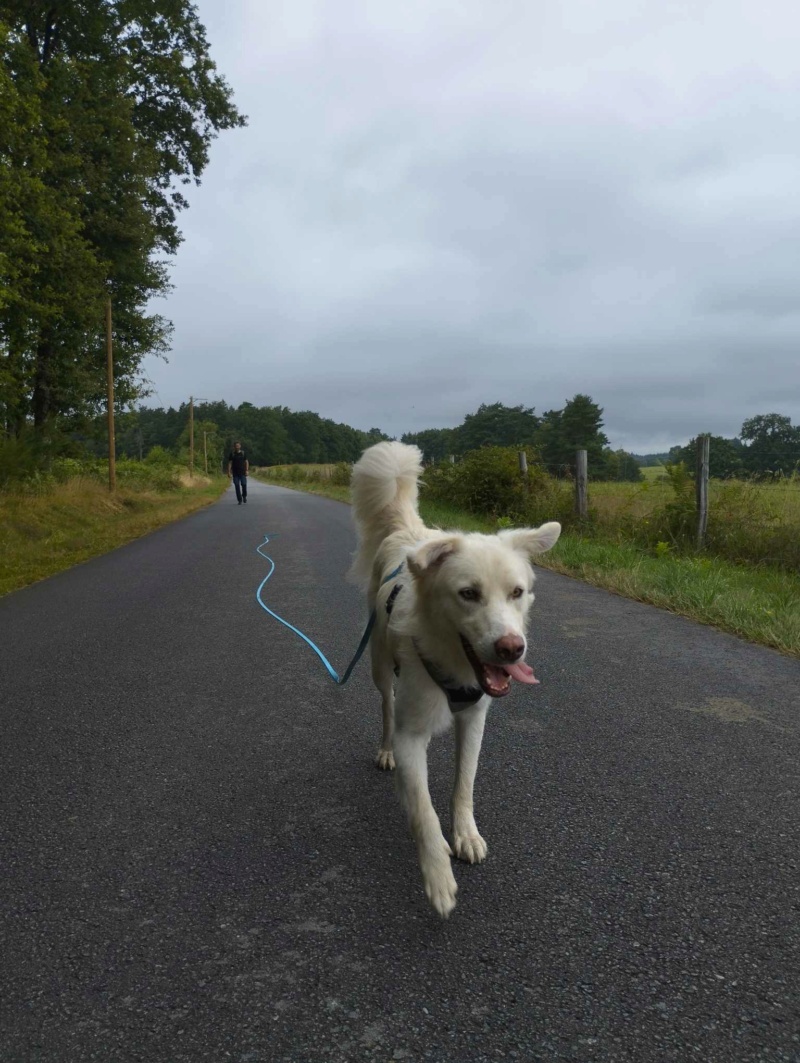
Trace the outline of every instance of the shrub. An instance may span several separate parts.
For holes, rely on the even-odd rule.
[[[166,465],[160,459],[152,463],[127,459],[117,460],[116,467],[116,477],[118,485],[138,489],[165,491],[177,490],[181,487],[180,470],[172,464]]]
[[[753,480],[744,481],[727,481],[716,490],[710,505],[706,544],[709,551],[737,562],[780,564],[795,570],[800,569],[800,529],[796,518],[800,510],[800,481],[791,479],[782,484],[768,485]]]
[[[55,458],[50,469],[56,482],[63,483],[73,478],[84,476],[93,476],[96,470],[92,467],[93,463],[83,462],[75,458],[65,457]]]
[[[41,451],[32,436],[13,437],[0,435],[0,487],[15,482],[28,480],[41,471],[45,463]]]
[[[349,462],[338,462],[332,469],[330,477],[330,482],[335,485],[340,486],[349,486],[351,482],[352,466]]]
[[[517,524],[539,524],[549,520],[558,520],[563,524],[574,522],[571,486],[551,477],[535,463],[536,455],[528,451],[528,477],[523,479],[519,467],[518,449],[511,447],[488,447],[467,453],[458,465],[446,463],[427,469],[423,478],[427,498],[454,506],[475,514],[492,516],[498,522]]]
[[[652,509],[646,519],[627,518],[620,521],[620,529],[626,538],[654,549],[657,554],[667,548],[679,549],[693,546],[696,528],[695,482],[683,462],[665,466],[665,473],[672,493],[666,502]]]
[[[157,445],[152,447],[144,458],[144,462],[149,466],[172,466],[176,459],[169,451],[160,445]]]

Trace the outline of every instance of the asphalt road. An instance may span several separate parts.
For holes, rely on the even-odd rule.
[[[543,685],[519,690],[491,710],[476,791],[476,816],[490,853],[482,867],[458,865],[459,907],[444,924],[429,910],[392,780],[370,766],[379,735],[379,706],[363,664],[347,687],[337,689],[306,645],[258,608],[253,594],[268,567],[255,551],[265,532],[281,534],[268,548],[278,567],[265,591],[269,606],[306,631],[341,670],[355,648],[364,620],[359,594],[343,580],[353,543],[349,508],[338,503],[251,482],[250,503],[236,507],[231,491],[210,508],[107,555],[0,600],[0,860],[0,1060],[4,1063],[183,1063],[382,1060],[800,1062],[800,664],[668,614],[540,571],[530,659]],[[447,737],[431,746],[432,792],[445,824],[453,751]]]

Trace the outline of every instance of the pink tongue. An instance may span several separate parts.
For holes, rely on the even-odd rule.
[[[524,662],[519,662],[515,664],[503,667],[507,674],[519,682],[529,684],[538,684],[539,680],[535,678],[532,668]]]

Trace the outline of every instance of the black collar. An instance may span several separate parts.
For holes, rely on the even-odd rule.
[[[455,686],[451,678],[443,676],[437,667],[422,655],[414,639],[414,646],[423,665],[431,678],[446,696],[451,712],[455,713],[474,706],[485,696],[485,692],[478,686]]]
[[[478,686],[467,687],[454,685],[453,680],[448,677],[443,676],[433,663],[427,660],[421,653],[417,645],[416,640],[412,640],[419,657],[430,677],[443,692],[447,699],[451,712],[455,713],[474,706],[485,695],[483,690]],[[395,600],[402,589],[403,584],[397,583],[393,588],[386,602],[386,613],[391,616]],[[400,669],[395,667],[396,675]]]

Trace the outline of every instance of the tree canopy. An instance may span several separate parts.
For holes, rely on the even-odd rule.
[[[35,0],[0,0],[0,295],[0,411],[7,434],[19,434],[29,422],[39,428],[90,413],[104,398],[103,304],[110,295],[114,307],[115,383],[121,406],[140,393],[139,368],[145,354],[166,352],[172,326],[147,308],[151,299],[170,290],[166,260],[181,244],[178,215],[188,204],[182,187],[199,180],[208,162],[210,144],[219,131],[246,124],[232,102],[230,88],[211,60],[205,30],[189,0],[62,0],[57,4]]]
[[[205,430],[210,469],[219,468],[236,440],[240,441],[253,465],[262,466],[295,463],[354,462],[368,445],[389,438],[375,427],[366,432],[336,422],[309,411],[294,412],[285,407],[258,407],[246,401],[235,408],[221,401],[197,403],[194,408],[195,466],[200,467],[203,456],[203,434]],[[143,406],[124,417],[117,436],[117,445],[120,455],[139,458],[158,448],[186,460],[188,452],[189,405],[183,403],[178,409],[150,408]],[[94,446],[99,454],[104,452],[103,420],[97,420]]]
[[[729,439],[712,435],[710,441],[709,474],[715,478],[727,478],[751,475],[780,475],[789,476],[800,468],[800,426],[793,426],[789,417],[775,413],[754,416],[744,421],[739,437]],[[683,462],[692,469],[696,459],[696,437],[684,447],[673,447],[669,455],[671,462]]]
[[[611,452],[606,435],[602,431],[602,410],[589,396],[577,394],[560,410],[550,410],[538,417],[533,408],[523,406],[507,407],[500,403],[482,404],[474,414],[467,415],[462,425],[449,429],[432,429],[403,435],[403,441],[418,444],[428,460],[441,460],[450,455],[461,455],[484,446],[504,446],[533,447],[541,463],[552,473],[559,476],[570,475],[574,469],[576,450],[585,448],[588,452],[589,472],[593,479],[614,479],[637,480],[641,477],[639,464],[633,456],[623,451]]]

